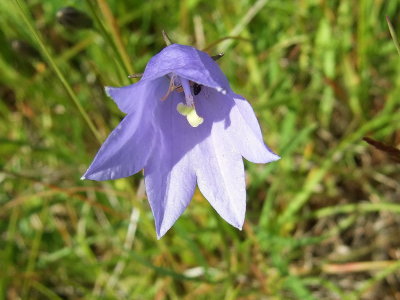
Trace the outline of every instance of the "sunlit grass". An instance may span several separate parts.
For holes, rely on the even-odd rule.
[[[368,136],[396,147],[399,143],[400,111],[400,57],[397,53],[400,7],[396,1],[264,1],[209,2],[205,1],[118,1],[114,0],[54,1],[0,0],[0,70],[0,133],[0,296],[5,299],[392,299],[399,296],[400,202],[399,165],[387,155],[364,142],[361,138]],[[127,75],[144,70],[147,61],[165,46],[160,32],[164,29],[175,42],[206,48],[212,55],[224,50],[225,56],[218,61],[235,91],[249,99],[261,123],[266,143],[283,158],[268,165],[247,164],[248,207],[243,231],[238,231],[224,222],[197,191],[187,210],[165,237],[157,241],[151,212],[144,194],[141,174],[125,179],[107,182],[80,181],[81,177],[102,141],[123,116],[104,92],[103,85],[120,86],[136,82]],[[93,29],[69,30],[56,22],[56,12],[68,4],[84,12],[93,20]]]

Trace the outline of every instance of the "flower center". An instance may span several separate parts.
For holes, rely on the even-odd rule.
[[[188,122],[192,127],[196,127],[203,123],[204,119],[202,117],[198,116],[195,107],[195,103],[194,98],[191,91],[191,84],[188,79],[178,77],[174,74],[172,74],[169,87],[166,94],[161,99],[162,101],[166,100],[171,92],[175,91],[180,93],[184,92],[185,99],[185,103],[178,103],[177,108],[178,113],[186,117]],[[193,85],[196,85],[198,90],[200,86],[194,83]],[[194,91],[197,96],[198,92]]]

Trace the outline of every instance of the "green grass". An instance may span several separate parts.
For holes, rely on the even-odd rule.
[[[400,4],[396,1],[352,0],[250,1],[206,1],[38,0],[2,0],[0,4],[0,227],[0,299],[394,299],[400,295],[400,181],[399,164],[361,139],[367,136],[396,147],[400,142],[400,60],[397,37],[400,33]],[[190,206],[165,237],[157,241],[152,216],[142,187],[142,175],[108,182],[79,181],[94,156],[100,144],[123,116],[103,91],[104,85],[120,86],[135,82],[126,75],[143,71],[147,61],[165,46],[160,32],[164,29],[175,42],[207,49],[212,55],[224,50],[225,56],[218,61],[234,90],[249,99],[261,123],[266,143],[282,157],[281,161],[265,165],[246,163],[248,206],[244,231],[238,231],[224,222],[197,190]],[[81,30],[66,29],[56,21],[56,12],[68,4],[84,12],[93,20],[93,28]],[[15,40],[23,40],[34,48],[16,47]]]

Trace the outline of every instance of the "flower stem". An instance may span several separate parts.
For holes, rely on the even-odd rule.
[[[77,97],[72,88],[53,59],[48,49],[44,43],[39,33],[36,29],[31,18],[24,7],[20,0],[15,0],[16,5],[24,23],[25,23],[28,29],[33,36],[37,43],[44,57],[45,57],[49,64],[56,74],[59,80],[60,80],[68,95],[77,108],[82,117],[92,132],[98,142],[102,144],[102,139],[100,134],[84,109],[80,103]]]
[[[387,25],[388,23],[389,30],[395,46],[398,53],[400,56],[400,47],[396,33],[390,21],[389,17],[386,17]]]
[[[101,20],[96,12],[96,9],[94,5],[91,0],[85,0],[95,20],[98,25],[102,35],[106,40],[107,42],[112,48],[117,58],[119,64],[125,74],[124,78],[130,74],[134,73],[129,57],[124,46],[123,45],[116,22],[107,4],[103,1],[97,1],[101,11],[111,32],[111,34],[107,29]]]
[[[121,37],[120,31],[117,23],[106,1],[102,0],[97,0],[97,2],[101,11],[104,16],[109,28],[117,49],[120,54],[122,60],[125,68],[126,68],[129,74],[131,74],[135,71],[133,71],[129,56],[123,43]]]

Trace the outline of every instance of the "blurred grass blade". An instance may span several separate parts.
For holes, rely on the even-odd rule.
[[[279,224],[289,226],[289,227],[294,225],[290,221],[295,214],[303,207],[313,193],[316,186],[322,181],[324,177],[336,162],[337,158],[342,156],[344,151],[355,142],[360,140],[364,135],[371,131],[387,126],[391,123],[400,124],[400,113],[387,114],[383,109],[383,112],[365,124],[353,133],[346,137],[333,149],[329,152],[319,168],[316,168],[310,171],[304,185],[303,189],[297,193],[284,212],[279,219]]]
[[[302,280],[302,279],[296,276],[288,276],[285,281],[284,283],[287,289],[292,291],[296,298],[296,299],[313,300],[318,299],[314,297],[305,285]]]
[[[207,52],[211,49],[217,45],[225,41],[230,40],[238,40],[247,42],[251,42],[251,40],[250,39],[238,36],[227,36],[217,39],[217,40],[212,42],[205,47],[205,48],[201,50]],[[214,57],[218,56],[216,55],[212,56]],[[224,52],[219,52],[222,53]],[[216,60],[215,58],[214,60]]]
[[[342,274],[358,272],[373,271],[379,270],[386,269],[398,263],[398,261],[391,261],[387,260],[385,261],[378,261],[356,262],[350,262],[339,264],[333,263],[329,263],[323,264],[321,268],[324,273],[331,274]]]
[[[112,36],[115,42],[117,48],[122,58],[124,65],[128,71],[128,75],[134,73],[131,62],[130,61],[129,56],[123,43],[122,40],[119,27],[117,22],[113,15],[113,14],[107,2],[103,0],[97,0],[97,2],[101,11],[104,16],[108,26],[111,32],[111,36]]]
[[[388,154],[390,158],[394,161],[398,163],[400,163],[400,150],[394,147],[383,143],[368,137],[364,137],[363,140],[367,142],[369,144],[373,146],[377,149]]]
[[[109,33],[102,21],[97,12],[96,7],[91,0],[86,0],[87,5],[90,10],[92,15],[100,30],[100,32],[103,37],[110,46],[115,54],[117,64],[120,72],[123,72],[122,76],[120,76],[124,83],[130,83],[127,79],[129,74],[133,74],[134,72],[132,67],[127,56],[122,54],[122,51],[124,51],[124,47],[119,47],[117,43],[115,38]]]
[[[267,4],[268,0],[257,0],[259,1],[255,2],[253,6],[252,6],[238,23],[229,34],[231,36],[238,36],[260,11],[263,7]],[[219,49],[218,47],[219,52],[226,52],[226,51],[230,46],[232,44],[232,40],[227,40],[220,44]]]
[[[388,16],[386,16],[386,20],[388,24],[389,30],[394,43],[398,53],[400,56],[400,47],[396,33],[390,21]]]
[[[43,55],[47,60],[49,64],[52,68],[61,82],[70,98],[75,105],[88,126],[99,143],[101,143],[102,139],[100,134],[84,109],[80,103],[72,88],[53,59],[49,51],[43,41],[39,32],[35,28],[34,24],[25,7],[20,0],[15,0],[16,5],[19,12],[22,18],[28,29],[38,44],[41,50]]]
[[[396,260],[398,261],[390,262],[389,266],[387,266],[377,273],[371,278],[363,282],[357,289],[354,294],[356,299],[363,299],[368,290],[374,285],[378,282],[389,276],[391,274],[398,274],[398,273],[400,269],[400,260]]]
[[[173,44],[173,43],[168,35],[165,30],[162,30],[162,34],[164,41],[166,44],[168,46],[172,44]]]
[[[389,211],[395,213],[400,214],[400,205],[398,204],[387,202],[372,203],[366,202],[367,203],[353,204],[347,204],[331,206],[325,207],[312,212],[304,216],[305,219],[310,218],[325,218],[329,216],[341,214],[352,214],[356,212],[378,212]]]
[[[97,0],[97,3],[105,19],[107,25],[110,31],[111,38],[120,57],[122,61],[124,68],[127,72],[126,75],[134,73],[130,59],[122,40],[119,27],[107,2],[103,0]],[[92,0],[88,0],[89,3]]]
[[[47,297],[47,299],[56,300],[61,300],[64,298],[59,297],[56,293],[41,283],[37,281],[32,281],[31,284],[34,289],[35,289],[43,295]]]

